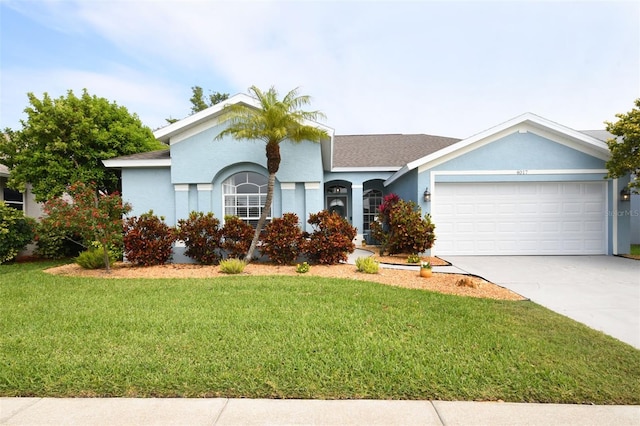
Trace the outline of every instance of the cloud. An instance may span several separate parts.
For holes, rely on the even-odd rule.
[[[143,122],[153,128],[164,126],[172,112],[188,111],[188,97],[176,86],[172,86],[171,82],[158,79],[150,79],[148,75],[138,73],[132,70],[120,67],[115,67],[102,73],[69,69],[57,69],[37,71],[25,69],[12,69],[2,73],[3,86],[2,104],[3,126],[19,128],[19,120],[26,117],[21,113],[28,105],[27,91],[33,93],[40,99],[45,91],[52,97],[66,96],[68,89],[79,95],[85,87],[90,94],[105,98],[127,108],[131,114],[137,113]],[[25,92],[23,88],[29,88]]]
[[[573,4],[540,3],[384,2],[142,2],[78,2],[48,3],[48,12],[89,36],[107,40],[120,51],[119,65],[107,70],[75,69],[71,67],[54,70],[55,79],[47,78],[47,85],[75,84],[84,79],[100,90],[111,91],[153,127],[170,115],[177,117],[188,114],[189,86],[200,85],[207,90],[243,92],[252,84],[265,88],[274,85],[283,92],[300,85],[302,93],[313,95],[314,106],[327,114],[327,124],[340,133],[426,133],[465,137],[528,111],[575,128],[602,128],[602,121],[631,108],[633,99],[640,95],[638,77],[640,70],[638,31],[638,5],[591,3],[577,7]],[[31,77],[41,79],[50,72],[41,70]]]

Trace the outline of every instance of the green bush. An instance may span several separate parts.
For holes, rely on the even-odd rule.
[[[22,249],[24,249],[34,238],[35,221],[24,216],[23,212],[8,206],[3,202],[0,202],[0,264],[14,259]]]
[[[220,229],[220,221],[210,212],[206,214],[196,211],[191,212],[188,219],[180,219],[178,223],[177,238],[185,242],[186,249],[185,254],[200,263],[205,264],[216,264],[221,260],[222,229]]]
[[[379,263],[371,257],[360,257],[356,259],[356,263],[357,271],[362,272],[369,274],[377,274],[379,271]]]
[[[237,274],[242,273],[246,264],[243,260],[235,258],[231,258],[220,261],[220,272],[227,274]]]
[[[303,262],[296,265],[296,272],[299,273],[305,273],[309,272],[310,268],[310,264],[309,266],[308,262]]]
[[[254,230],[252,226],[246,223],[236,216],[225,216],[225,223],[222,230],[223,238],[222,247],[228,258],[243,258],[249,250],[254,234]]]
[[[47,216],[36,225],[36,234],[35,238],[36,244],[36,255],[43,258],[50,259],[70,258],[78,256],[84,248],[83,241],[81,236],[71,231],[55,225]]]
[[[315,214],[311,214],[308,223],[313,226],[314,231],[305,242],[303,252],[312,262],[323,264],[335,264],[348,259],[348,253],[355,251],[355,245],[352,240],[356,235],[356,229],[349,224],[347,220],[335,212],[330,212],[325,210]]]
[[[421,259],[419,255],[417,254],[410,254],[407,258],[407,263],[413,263],[411,264],[419,263]]]
[[[75,258],[75,262],[80,266],[85,269],[99,269],[105,267],[104,253],[102,248],[96,248],[92,247],[87,250],[81,253]],[[110,255],[109,258],[110,265],[113,265],[114,260]]]
[[[280,264],[289,264],[293,263],[300,253],[302,242],[302,232],[298,224],[299,220],[297,215],[293,213],[286,213],[280,218],[275,218],[265,226],[261,240],[262,244],[260,248],[261,253],[268,256],[273,263]]]
[[[431,221],[430,215],[426,213],[423,219],[419,206],[415,202],[402,200],[395,194],[390,194],[384,198],[379,208],[380,215],[377,221],[371,223],[372,236],[377,240],[380,246],[380,256],[386,252],[390,254],[405,253],[421,253],[431,248],[435,240],[435,226]]]
[[[164,264],[170,260],[172,256],[172,244],[176,239],[175,230],[164,223],[164,217],[159,217],[154,215],[152,209],[148,212],[137,217],[128,218],[124,223],[124,247],[127,260],[136,265],[145,266],[159,265]]]

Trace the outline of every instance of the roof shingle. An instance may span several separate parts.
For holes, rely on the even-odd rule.
[[[422,134],[381,134],[377,135],[336,135],[334,139],[333,160],[333,167],[387,167],[400,168],[410,162],[430,154],[460,141],[460,139]]]

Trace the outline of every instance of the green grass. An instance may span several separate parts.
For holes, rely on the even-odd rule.
[[[231,276],[213,279],[110,280],[50,276],[40,271],[44,264],[0,265],[0,396],[105,396],[158,397],[349,398],[469,400],[614,404],[640,404],[640,351],[528,301],[508,302],[459,297],[356,281],[324,279],[302,275],[291,277],[261,277]]]
[[[630,254],[633,255],[640,256],[640,244],[632,244],[630,250]]]

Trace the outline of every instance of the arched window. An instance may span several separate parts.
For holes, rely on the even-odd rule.
[[[262,212],[266,198],[267,188],[267,177],[254,172],[241,172],[230,177],[223,182],[224,214],[236,216],[255,227]]]
[[[367,238],[370,234],[370,225],[375,219],[378,215],[378,209],[382,201],[382,191],[374,189],[370,189],[363,192],[363,233]]]

